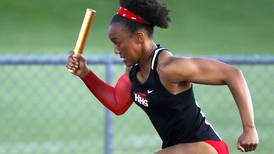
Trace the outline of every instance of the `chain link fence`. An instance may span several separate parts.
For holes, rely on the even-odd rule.
[[[150,154],[159,150],[161,146],[161,141],[144,112],[135,105],[134,105],[122,116],[117,117],[105,110],[105,109],[87,89],[80,79],[68,73],[64,65],[66,61],[66,57],[6,57],[1,56],[0,62],[0,154],[112,154]],[[237,66],[241,68],[245,75],[250,88],[253,99],[256,123],[261,142],[258,149],[255,153],[260,154],[269,154],[273,152],[273,138],[274,114],[273,110],[274,78],[274,57],[210,57],[219,59]],[[239,153],[236,149],[236,141],[242,130],[240,118],[237,108],[229,91],[226,86],[208,86],[194,84],[194,90],[198,103],[215,129],[228,143],[232,154]],[[114,57],[98,57],[92,58],[88,57],[88,61],[91,69],[103,79],[113,84],[125,69],[123,66],[113,64],[121,64],[120,60]]]

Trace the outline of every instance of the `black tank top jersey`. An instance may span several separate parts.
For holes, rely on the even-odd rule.
[[[211,126],[206,120],[200,108],[196,103],[193,92],[192,87],[185,91],[176,95],[169,93],[161,83],[157,71],[157,62],[160,52],[167,49],[161,48],[159,45],[158,48],[154,50],[151,68],[150,73],[147,80],[143,84],[138,81],[137,77],[137,73],[140,69],[138,64],[134,65],[131,70],[129,75],[132,83],[131,92],[131,96],[135,103],[143,109],[148,116],[163,142],[162,145],[162,149],[179,143],[188,143],[206,140],[220,140],[220,138]]]

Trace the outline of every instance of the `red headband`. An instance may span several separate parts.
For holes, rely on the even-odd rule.
[[[147,24],[147,22],[141,17],[132,12],[125,8],[121,7],[120,7],[117,13],[117,15],[119,15],[128,19],[136,22],[142,24]]]

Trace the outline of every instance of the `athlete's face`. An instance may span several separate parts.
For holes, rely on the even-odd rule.
[[[139,59],[141,53],[142,47],[142,43],[139,41],[138,36],[139,35],[133,34],[123,25],[119,23],[114,23],[109,26],[108,34],[109,38],[113,43],[114,45],[114,49],[115,53],[120,55],[120,58],[122,58],[125,65],[129,67],[137,63]]]

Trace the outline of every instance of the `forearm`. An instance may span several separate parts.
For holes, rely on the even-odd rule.
[[[113,112],[118,115],[123,114],[129,107],[132,103],[132,101],[130,95],[129,87],[131,86],[129,80],[128,82],[128,78],[124,75],[120,77],[115,87],[112,86],[106,83],[100,79],[91,71],[89,71],[85,76],[81,78],[82,80],[88,88],[94,95],[102,104]]]
[[[253,128],[255,127],[254,118],[254,114],[252,101],[248,86],[244,77],[242,73],[239,69],[234,69],[229,78],[227,81],[227,84],[233,96],[239,110],[241,117],[243,127],[244,131],[249,130],[247,129]]]

